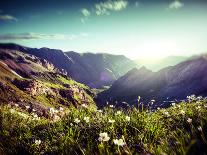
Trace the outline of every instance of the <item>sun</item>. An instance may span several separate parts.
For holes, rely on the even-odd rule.
[[[167,41],[155,41],[153,42],[148,42],[141,44],[140,44],[135,47],[137,48],[132,51],[136,51],[131,53],[131,57],[133,58],[137,58],[151,60],[158,60],[171,55],[177,55],[179,52],[179,47],[176,46],[175,43]]]

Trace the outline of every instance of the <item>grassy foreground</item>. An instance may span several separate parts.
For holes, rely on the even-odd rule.
[[[39,118],[34,111],[30,113],[20,110],[17,104],[16,107],[2,106],[0,109],[0,154],[65,154],[148,154],[160,154],[164,155],[171,154],[207,154],[207,99],[192,97],[188,101],[173,105],[169,108],[165,109],[159,109],[155,112],[151,112],[148,110],[139,110],[135,107],[124,111],[115,109],[114,107],[110,105],[102,110],[91,110],[85,105],[78,109],[73,108],[56,110],[52,108],[50,110],[51,115],[49,119]]]

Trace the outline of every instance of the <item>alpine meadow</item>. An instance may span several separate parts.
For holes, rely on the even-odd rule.
[[[42,1],[38,0],[1,0],[0,5],[0,155],[207,155],[207,28],[207,0],[46,0]]]

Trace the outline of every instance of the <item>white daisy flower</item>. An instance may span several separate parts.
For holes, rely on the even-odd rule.
[[[128,121],[130,121],[130,117],[128,116],[126,116],[126,121],[130,122]]]
[[[110,138],[106,132],[102,133],[100,133],[99,136],[98,140],[101,141],[109,141]]]
[[[116,120],[109,119],[108,123],[109,122],[110,123],[114,123],[115,121]]]
[[[91,118],[88,117],[84,117],[85,122],[88,123],[89,123],[89,119]]]
[[[188,118],[187,121],[188,123],[192,123],[192,119],[190,118]]]
[[[35,140],[35,144],[38,145],[42,144],[41,143],[41,140]]]
[[[75,120],[74,118],[74,122],[77,124],[81,122],[80,121],[77,117]]]
[[[114,144],[120,146],[124,146],[126,144],[123,139],[114,139],[113,142],[114,140]]]

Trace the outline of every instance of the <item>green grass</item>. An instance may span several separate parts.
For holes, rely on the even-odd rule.
[[[44,86],[51,88],[59,89],[64,88],[62,85],[50,82],[46,81],[43,82]]]
[[[68,110],[63,112],[66,114],[59,120],[54,122],[52,118],[49,119],[41,118],[39,120],[34,120],[32,115],[13,107],[12,108],[16,110],[11,112],[10,107],[6,106],[0,108],[0,154],[87,154],[148,154],[193,154],[207,154],[207,131],[207,103],[206,99],[196,100],[188,102],[184,102],[166,109],[160,109],[154,112],[150,112],[149,110],[139,110],[135,107],[120,112],[116,109],[108,107],[105,107],[102,112],[82,107],[76,109],[72,107]],[[108,141],[99,141],[99,134],[105,132],[106,132],[110,138]],[[126,144],[122,146],[115,145],[113,139],[123,139]],[[73,122],[77,117],[81,121],[78,123]],[[84,117],[89,117],[89,122],[84,121]],[[130,117],[130,121],[126,119],[126,116]],[[114,123],[110,123],[109,120],[114,120]],[[27,116],[21,115],[21,113],[25,113]],[[37,140],[41,140],[39,145]],[[192,118],[192,122],[188,121]]]
[[[60,77],[58,79],[65,84],[74,85],[76,85],[86,89],[87,89],[89,88],[85,85],[81,83],[79,83],[71,79],[67,79],[62,76],[58,76]]]

